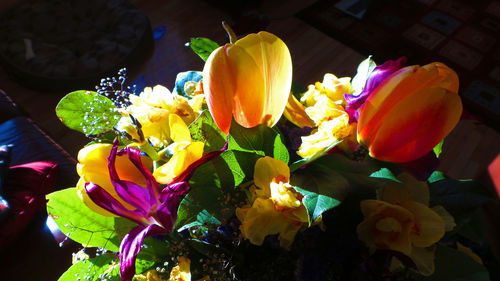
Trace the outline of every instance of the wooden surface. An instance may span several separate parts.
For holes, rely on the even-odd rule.
[[[226,12],[213,8],[207,1],[195,0],[133,0],[149,17],[153,28],[162,25],[166,27],[166,34],[157,41],[153,56],[142,71],[144,81],[149,85],[162,84],[172,89],[176,74],[182,71],[203,69],[203,61],[184,45],[193,37],[208,37],[221,44],[227,42],[226,34],[221,26],[222,20],[237,24]],[[293,65],[293,79],[304,86],[322,80],[324,73],[332,73],[340,77],[354,75],[357,64],[365,58],[347,46],[313,28],[293,16],[295,12],[315,1],[276,1],[265,1],[261,8],[254,11],[269,20],[268,30],[283,39],[290,49]],[[440,169],[454,178],[484,178],[487,166],[500,151],[500,134],[492,129],[470,120],[463,120],[448,138],[444,147],[444,154]],[[65,128],[56,117],[54,109],[58,101],[66,93],[40,93],[34,90],[26,89],[22,84],[13,80],[0,68],[0,88],[4,89],[21,108],[72,155],[76,157],[78,150],[88,141],[82,134]],[[10,0],[0,5],[0,10],[5,8],[14,1]]]

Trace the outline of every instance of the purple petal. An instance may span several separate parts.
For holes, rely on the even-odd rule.
[[[155,179],[150,171],[144,165],[141,160],[141,153],[139,150],[128,147],[118,152],[119,156],[126,152],[129,159],[134,165],[143,175],[146,180],[147,184],[146,188],[149,194],[149,205],[157,205],[160,203],[156,200],[159,197],[160,189],[159,185]]]
[[[344,94],[344,97],[348,105],[346,108],[350,118],[350,122],[357,122],[359,115],[359,109],[370,95],[383,81],[389,77],[395,72],[405,66],[407,61],[406,57],[402,57],[396,60],[389,60],[378,66],[374,68],[367,80],[362,92],[358,95],[354,95]]]
[[[146,227],[142,226],[138,226],[132,229],[123,239],[120,246],[120,269],[121,277],[123,281],[131,281],[135,273],[135,264],[136,258],[139,252],[144,241],[145,237],[159,234],[166,233],[165,229],[157,225],[153,224]]]
[[[190,178],[196,169],[197,168],[201,165],[217,157],[228,148],[228,142],[227,140],[224,146],[221,150],[215,151],[210,152],[194,162],[190,165],[180,174],[173,180],[174,184],[176,182],[183,182],[183,181],[187,182]]]
[[[147,213],[152,209],[152,206],[157,205],[157,202],[152,203],[152,199],[147,189],[135,183],[128,181],[121,180],[118,175],[115,164],[117,155],[118,143],[118,139],[116,139],[114,143],[110,154],[108,158],[108,168],[110,176],[110,179],[117,193],[124,201],[138,209],[142,210]]]
[[[162,226],[166,228],[168,232],[171,232],[175,223],[177,219],[177,212],[179,204],[180,198],[188,192],[189,186],[187,182],[179,182],[166,186],[163,190],[160,196],[160,200],[162,203],[157,210],[157,218]]]
[[[118,201],[113,197],[105,190],[99,186],[91,182],[84,184],[85,191],[93,202],[100,207],[116,215],[127,218],[139,224],[143,225],[148,223],[146,219],[148,214],[143,212],[142,210],[132,211],[126,208]]]

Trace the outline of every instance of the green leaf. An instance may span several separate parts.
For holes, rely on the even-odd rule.
[[[438,156],[438,159],[442,151],[442,147],[444,142],[444,138],[440,143],[433,148],[433,150],[437,158]]]
[[[319,217],[326,211],[335,207],[339,205],[341,201],[334,199],[333,197],[327,196],[306,190],[299,187],[294,187],[297,191],[303,195],[304,197],[302,201],[308,212],[309,224],[310,225]]]
[[[101,247],[111,251],[117,252],[122,238],[128,231],[137,224],[123,218],[107,217],[98,214],[89,209],[81,200],[77,194],[77,188],[68,188],[47,195],[48,202],[47,205],[47,212],[55,221],[62,232],[71,239],[88,247]]]
[[[56,108],[56,113],[59,118],[65,125],[71,129],[79,131],[87,135],[99,135],[111,130],[118,122],[122,115],[117,111],[115,106],[111,100],[103,96],[91,91],[80,90],[80,91],[71,92],[61,99]]]
[[[428,180],[427,178],[428,183],[433,183],[442,180],[446,179],[446,178],[443,173],[438,171],[434,171],[429,177]]]
[[[347,180],[334,170],[328,167],[314,163],[305,169],[296,171],[292,176],[291,183],[299,193],[305,196],[302,201],[308,212],[310,224],[316,220],[322,213],[339,205],[343,199],[347,196],[349,185]]]
[[[461,180],[446,179],[438,181],[429,184],[429,188],[431,201],[430,206],[441,205],[455,218],[458,226],[461,218],[468,215],[476,209],[488,201],[493,200],[494,196],[483,186],[477,182],[468,180]]]
[[[371,59],[371,55],[368,58],[364,60],[358,65],[357,70],[357,74],[353,77],[351,82],[351,86],[354,91],[353,95],[359,95],[362,91],[370,74],[376,66],[375,62]]]
[[[262,125],[252,128],[245,128],[233,121],[230,131],[229,145],[227,149],[253,153],[262,156],[269,156],[282,161],[288,164],[289,158],[288,151],[281,136],[278,131],[272,128]]]
[[[370,177],[383,179],[392,180],[390,181],[400,182],[390,170],[386,168],[381,168],[381,169],[376,171],[371,174],[370,173]]]
[[[220,159],[217,159],[214,163],[218,175],[220,179],[221,187],[225,190],[230,190],[244,182],[251,181],[253,178],[255,162],[262,156],[254,153],[247,152],[243,151],[232,150],[228,150],[221,154]],[[225,163],[221,163],[222,160]]]
[[[64,273],[60,277],[57,281],[72,281],[79,280],[98,281],[102,280],[119,281],[121,280],[119,269],[119,260],[117,256],[109,253],[86,260],[82,260],[74,264]]]
[[[219,129],[213,119],[208,110],[204,110],[197,119],[190,124],[189,128],[193,141],[200,141],[205,143],[205,147],[204,154],[215,150],[220,150],[224,146],[226,141],[226,137],[224,133]]]
[[[486,268],[482,265],[476,262],[469,256],[465,253],[459,251],[449,247],[438,245],[435,254],[435,272],[430,276],[423,279],[423,280],[434,281],[438,280],[441,281],[489,281],[489,274]]]
[[[186,229],[193,227],[208,225],[220,225],[221,223],[218,219],[213,216],[206,210],[202,210],[197,216],[196,221],[192,222],[181,227],[178,231],[180,232]]]
[[[204,61],[206,61],[212,52],[220,46],[215,42],[207,38],[199,37],[195,38],[191,38],[191,40],[188,44],[194,52],[200,56]]]

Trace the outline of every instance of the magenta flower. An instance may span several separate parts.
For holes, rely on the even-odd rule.
[[[381,65],[375,67],[368,78],[362,92],[358,95],[343,94],[347,104],[346,111],[349,115],[351,124],[353,122],[357,122],[359,118],[359,108],[361,107],[372,92],[380,83],[390,76],[395,72],[405,66],[407,62],[407,57],[402,57],[396,60],[389,60],[385,62]]]
[[[127,208],[100,186],[90,182],[85,185],[86,192],[92,201],[100,207],[116,215],[132,220],[138,224],[123,239],[120,246],[120,272],[123,281],[131,281],[135,273],[135,261],[145,237],[153,235],[171,233],[177,218],[177,211],[180,200],[189,190],[188,181],[198,166],[217,157],[227,149],[227,143],[221,150],[211,152],[194,162],[171,183],[162,188],[155,179],[149,170],[142,164],[139,150],[128,147],[118,151],[118,142],[116,139],[108,159],[108,167],[111,180],[117,194],[122,200],[132,206],[132,210]],[[146,179],[147,184],[146,188],[135,183],[120,179],[115,166],[116,157],[125,154]]]

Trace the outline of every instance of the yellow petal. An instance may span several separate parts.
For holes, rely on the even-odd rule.
[[[245,210],[241,208],[237,208],[236,215],[241,222],[240,229],[244,238],[249,239],[252,244],[257,245],[262,245],[264,240],[267,235],[277,234],[285,230],[289,224],[280,213],[274,210],[274,204],[271,199],[257,198],[256,199],[251,207],[244,208]]]
[[[414,246],[419,247],[427,247],[432,245],[439,241],[444,235],[445,231],[445,225],[443,219],[434,211],[428,207],[420,203],[413,201],[407,201],[402,205],[408,210],[413,213],[415,220],[415,225],[410,234],[411,240]]]
[[[269,126],[273,126],[278,121],[282,114],[287,103],[291,87],[292,79],[292,65],[290,53],[286,45],[281,39],[274,35],[264,31],[255,34],[251,34],[237,41],[235,44],[245,50],[253,59],[263,75],[265,83],[265,93],[266,91],[264,114],[262,121]]]
[[[255,165],[254,174],[254,181],[255,185],[264,190],[268,192],[265,193],[270,197],[270,184],[273,180],[275,178],[279,176],[283,176],[286,183],[290,182],[289,181],[290,175],[289,167],[282,161],[267,156],[258,159]]]
[[[86,182],[85,181],[82,176],[78,182],[76,188],[77,186],[77,193],[80,198],[85,205],[90,209],[95,212],[101,215],[111,217],[116,217],[118,216],[100,207],[92,201],[86,192],[84,186]]]
[[[169,117],[169,121],[170,135],[171,139],[175,142],[191,142],[191,137],[190,132],[186,124],[185,123],[178,115],[174,114],[170,114]]]
[[[294,96],[291,91],[283,114],[288,120],[294,124],[299,127],[312,127],[315,125],[314,123],[305,112],[305,108]]]
[[[436,246],[434,244],[433,246],[424,248],[418,247],[414,247],[410,255],[409,256],[413,261],[416,264],[417,270],[419,273],[425,276],[429,276],[433,274],[435,269],[434,261],[435,257]]]
[[[204,144],[203,142],[193,142],[180,151],[175,153],[168,162],[161,166],[153,172],[153,175],[157,181],[162,184],[166,184],[170,183],[178,176],[191,164],[195,161],[201,158],[203,154]]]
[[[232,113],[236,122],[242,126],[248,128],[255,127],[263,122],[266,98],[266,81],[261,69],[258,64],[259,62],[254,60],[249,52],[243,48],[237,45],[231,45],[226,48],[227,58],[230,70],[234,72],[233,81],[235,85],[235,89],[232,95],[233,100],[232,109]]]

